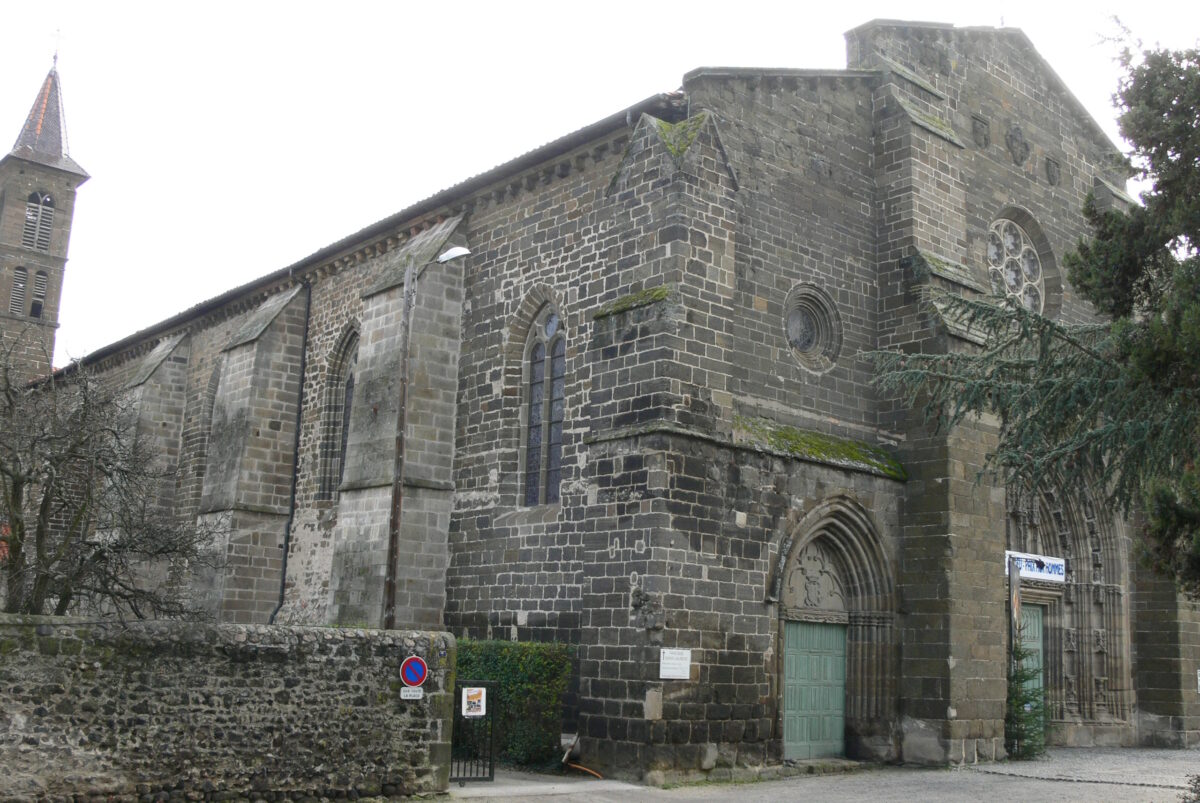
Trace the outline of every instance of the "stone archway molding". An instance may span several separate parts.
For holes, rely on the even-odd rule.
[[[780,603],[787,570],[801,552],[819,538],[839,558],[846,571],[846,593],[853,596],[853,609],[889,612],[893,610],[894,585],[890,563],[870,513],[856,500],[846,495],[837,495],[822,501],[789,527],[781,542],[773,575],[767,586],[766,602]]]
[[[780,639],[787,620],[843,623],[847,626],[846,679],[846,747],[848,756],[890,761],[896,755],[893,734],[896,684],[894,632],[894,584],[892,566],[870,512],[856,500],[843,494],[823,500],[792,524],[780,545],[774,576],[769,583],[767,601],[778,605]],[[811,596],[817,604],[807,604],[796,596],[801,585],[807,595],[814,583],[821,588]],[[782,664],[779,689],[783,689]],[[800,573],[789,582],[789,573]]]

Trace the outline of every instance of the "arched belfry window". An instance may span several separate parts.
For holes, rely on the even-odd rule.
[[[27,200],[22,238],[22,245],[27,248],[31,248],[42,251],[48,251],[55,210],[53,198],[48,194],[40,192],[33,192]]]
[[[327,500],[335,498],[344,474],[352,405],[354,395],[359,339],[356,331],[350,330],[343,337],[331,356],[326,391],[325,419],[321,447],[321,466],[320,497]]]
[[[526,353],[526,375],[527,379],[524,456],[524,504],[531,505],[558,503],[561,478],[562,441],[565,399],[565,338],[560,317],[552,305],[546,305],[540,311],[530,332]]]
[[[27,270],[22,267],[17,267],[14,272],[13,280],[10,295],[10,301],[9,310],[11,314],[18,315],[24,315],[28,276]]]

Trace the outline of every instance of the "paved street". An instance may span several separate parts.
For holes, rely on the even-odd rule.
[[[1200,750],[1058,748],[1039,761],[989,764],[953,769],[924,769],[905,767],[871,767],[844,774],[798,777],[785,780],[740,784],[700,784],[668,789],[657,789],[615,781],[499,772],[496,782],[451,787],[450,796],[478,801],[525,799],[579,803],[634,803],[638,801],[736,801],[740,803],[779,803],[783,801],[868,801],[883,803],[906,801],[1057,801],[1144,803],[1178,803],[1189,774],[1200,774]]]

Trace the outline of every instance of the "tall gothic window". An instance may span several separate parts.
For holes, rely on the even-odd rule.
[[[27,248],[31,248],[42,251],[48,251],[55,210],[53,198],[48,194],[34,191],[27,199],[25,218],[22,236],[22,245]]]
[[[321,447],[321,465],[320,496],[324,499],[335,499],[344,474],[358,353],[358,336],[356,331],[349,331],[335,350],[330,361],[329,380],[326,391],[326,408],[324,429]]]
[[[550,504],[559,501],[565,390],[565,339],[559,314],[548,304],[538,315],[530,334],[526,357],[527,379],[527,397],[525,431],[524,500],[526,505]]]
[[[18,315],[24,315],[28,276],[27,269],[18,266],[15,270],[10,295],[10,301],[9,310],[11,314]]]

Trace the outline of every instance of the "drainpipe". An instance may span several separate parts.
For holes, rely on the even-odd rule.
[[[285,597],[290,539],[295,513],[300,455],[301,427],[304,408],[304,386],[306,374],[307,349],[310,321],[311,297],[311,284],[307,279],[302,282],[305,292],[304,324],[301,347],[301,357],[299,375],[299,385],[295,423],[291,485],[287,520],[285,525],[282,549],[282,563],[279,596],[277,605],[270,615],[268,624],[274,624],[277,615],[285,603]]]

